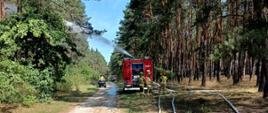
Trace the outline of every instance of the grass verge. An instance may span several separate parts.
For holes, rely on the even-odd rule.
[[[120,109],[122,109],[123,113],[154,113],[158,112],[157,103],[157,97],[151,96],[147,96],[141,95],[141,92],[135,91],[128,91],[124,92],[122,91],[123,87],[123,82],[117,82],[117,85],[119,89],[118,94],[118,98],[117,107]]]
[[[119,93],[118,108],[124,109],[123,111],[127,113],[153,113],[158,112],[156,104],[157,105],[155,97],[151,96],[146,96],[142,95],[138,92],[130,92],[128,93]]]
[[[66,102],[62,101],[53,101],[49,103],[38,103],[28,108],[24,107],[19,107],[11,111],[11,113],[64,113],[69,111],[67,110],[70,110],[72,106],[75,106],[75,103]]]
[[[223,78],[220,83],[215,80],[207,81],[207,86],[205,87],[201,87],[200,85],[200,81],[193,81],[190,85],[187,80],[183,81],[182,83],[178,85],[174,85],[173,88],[174,89],[178,92],[176,98],[176,107],[178,111],[178,112],[199,113],[233,113],[230,107],[228,107],[226,102],[221,98],[217,95],[215,95],[204,93],[189,93],[190,90],[208,89],[215,90],[219,90],[218,92],[225,96],[227,99],[231,101],[238,110],[239,112],[244,113],[266,113],[268,112],[268,108],[266,107],[268,104],[267,100],[263,99],[262,100],[261,93],[257,91],[257,87],[255,87],[255,77],[251,82],[248,78],[244,78],[238,85],[233,85],[231,80],[229,80],[225,78]]]
[[[84,100],[88,98],[87,97],[91,96],[97,91],[97,87],[92,85],[80,85],[79,88],[80,88],[79,91],[73,91],[69,93],[65,93],[61,92],[56,93],[55,98],[55,99],[47,103],[37,103],[32,106],[28,107],[26,107],[18,105],[0,105],[0,113],[68,113],[69,109],[70,110],[80,102],[86,101]]]
[[[92,85],[80,85],[79,87],[79,91],[74,90],[68,93],[60,92],[58,92],[55,96],[55,100],[70,102],[82,102],[86,100],[87,98],[87,97],[91,96],[96,92],[98,88],[96,86]]]

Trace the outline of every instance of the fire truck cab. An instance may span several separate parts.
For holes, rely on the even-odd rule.
[[[123,62],[122,67],[124,86],[123,90],[125,91],[132,90],[142,90],[139,86],[139,82],[140,72],[143,72],[144,74],[145,80],[147,80],[147,76],[149,76],[148,74],[148,70],[149,70],[151,74],[150,75],[151,80],[153,80],[153,63],[151,59],[147,58],[143,59],[124,59]],[[146,87],[146,85],[144,89],[148,89]]]

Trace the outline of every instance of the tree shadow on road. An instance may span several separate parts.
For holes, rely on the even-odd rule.
[[[17,105],[10,105],[0,104],[0,113],[11,113],[12,108],[13,109],[15,109],[19,106]]]
[[[88,91],[83,91],[83,92],[78,90],[78,91],[64,92],[60,92],[54,93],[56,94],[52,97],[55,97],[52,99],[59,101],[74,102],[83,102],[89,97],[93,95],[95,94],[93,93],[95,93],[97,89],[95,88],[90,88],[92,87],[85,89]]]

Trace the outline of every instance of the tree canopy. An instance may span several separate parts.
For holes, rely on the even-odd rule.
[[[77,87],[77,83],[86,83],[95,79],[102,74],[106,74],[107,70],[106,63],[102,55],[97,51],[89,49],[87,36],[95,32],[99,32],[98,30],[94,30],[89,22],[89,18],[84,15],[85,7],[81,0],[38,0],[40,1],[32,0],[9,0],[17,4],[17,13],[6,16],[3,20],[0,21],[0,65],[1,69],[0,74],[1,81],[0,96],[0,103],[17,103],[30,104],[34,102],[49,100],[57,90],[61,90],[59,86],[64,86],[62,85],[71,86],[67,88]],[[86,28],[90,31],[86,35],[82,35],[82,33],[74,33],[65,25],[65,21],[70,21],[79,26]]]
[[[232,77],[234,85],[238,84],[247,74],[251,77],[256,74],[258,79],[256,82],[260,91],[268,87],[267,71],[267,60],[268,56],[267,49],[267,28],[268,23],[267,18],[267,13],[268,5],[267,1],[257,0],[229,0],[225,1],[219,0],[145,0],[131,0],[124,12],[125,16],[121,23],[116,43],[132,53],[137,58],[149,56],[154,60],[155,66],[163,69],[170,70],[176,75],[172,80],[179,82],[186,78],[189,78],[189,84],[192,80],[200,80],[202,86],[206,86],[206,82],[207,78],[216,78],[219,83],[220,79],[223,75],[228,78]],[[110,66],[112,70],[120,70],[112,72],[115,74],[120,74],[121,61],[125,56],[113,52],[112,59]],[[268,90],[265,90],[264,97],[267,97]]]

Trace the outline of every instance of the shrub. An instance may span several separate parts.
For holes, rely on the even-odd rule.
[[[8,60],[0,61],[0,103],[22,103],[25,105],[30,105],[35,102],[37,101],[41,101],[41,102],[49,100],[51,96],[53,89],[52,91],[53,82],[52,78],[50,75],[49,70],[38,71],[28,66],[24,66],[12,61]]]
[[[63,81],[61,82],[57,82],[56,85],[56,90],[62,92],[67,92],[67,93],[71,92],[72,88],[72,84],[69,82]]]
[[[86,81],[84,77],[83,75],[82,77],[82,75],[78,73],[79,74],[71,74],[73,75],[69,74],[66,75],[62,78],[67,82],[65,83],[71,84],[71,87],[75,89],[77,91],[79,91],[79,85],[87,83],[86,82]]]
[[[22,103],[23,105],[28,107],[32,105],[37,102],[37,98],[35,96],[27,95],[23,97],[23,102]]]
[[[13,74],[1,72],[0,77],[1,81],[0,79],[0,102],[3,103],[22,103],[24,101],[24,97],[27,96],[34,96],[36,95],[36,91],[33,86],[32,86],[28,83],[22,79],[22,77],[18,74]]]

